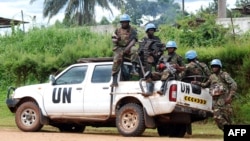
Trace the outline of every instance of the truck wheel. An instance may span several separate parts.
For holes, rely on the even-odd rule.
[[[169,136],[172,137],[184,137],[186,132],[186,125],[184,124],[174,124],[172,125],[171,126],[171,131]]]
[[[124,136],[141,136],[141,135],[145,130],[145,123],[144,119],[143,110],[141,106],[137,104],[133,103],[128,103],[119,109],[116,116],[116,125],[120,134]]]
[[[18,128],[23,131],[28,132],[35,132],[40,130],[43,126],[40,122],[40,114],[39,107],[33,102],[26,102],[22,104],[18,107],[18,108],[16,112],[15,118],[15,122],[16,122]]]
[[[60,131],[60,132],[64,132],[79,133],[83,133],[85,129],[85,126],[79,125],[72,125],[74,124],[70,125],[72,124],[67,125],[63,125],[63,124],[59,127],[58,127]]]
[[[157,131],[160,137],[161,136],[169,136],[170,132],[171,129],[167,126],[169,125],[164,125],[166,126],[161,126],[157,127]]]

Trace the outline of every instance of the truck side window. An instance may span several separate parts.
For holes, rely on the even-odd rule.
[[[74,67],[70,69],[59,77],[58,79],[57,77],[56,84],[56,85],[67,84],[77,84],[82,83],[85,77],[87,69],[87,66],[78,66]]]
[[[106,83],[110,82],[111,78],[112,65],[97,65],[94,70],[93,73],[91,80],[92,83]]]

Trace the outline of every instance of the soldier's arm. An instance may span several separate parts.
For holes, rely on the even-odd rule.
[[[125,53],[129,54],[132,47],[135,45],[136,41],[135,39],[134,39],[130,41],[128,45],[127,45],[125,49]]]
[[[237,89],[237,84],[231,76],[227,73],[225,73],[224,78],[229,87],[229,96],[232,96],[230,97],[234,96]]]
[[[237,85],[233,78],[228,74],[229,73],[224,72],[224,79],[228,85],[229,87],[229,91],[228,95],[225,100],[226,105],[227,104],[230,104],[232,102],[232,98],[235,94],[237,89]]]
[[[185,69],[185,65],[181,57],[178,57],[177,59],[177,63],[174,67],[180,72],[184,71]]]
[[[125,49],[125,53],[129,53],[131,49],[135,44],[138,40],[137,35],[137,33],[135,29],[133,29],[131,35],[129,44],[127,45]]]
[[[210,77],[206,82],[203,83],[198,81],[193,81],[190,83],[198,85],[204,88],[209,86],[211,82],[211,81]]]

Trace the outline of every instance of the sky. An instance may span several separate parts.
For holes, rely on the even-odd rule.
[[[36,25],[37,26],[45,25],[46,26],[52,24],[57,20],[63,21],[62,20],[64,16],[64,11],[60,11],[56,16],[51,19],[49,23],[47,18],[43,18],[42,13],[43,5],[43,1],[45,0],[37,0],[32,4],[30,4],[30,0],[0,0],[0,17],[22,20],[22,14],[20,13],[24,13],[23,14],[24,21],[26,21],[30,22],[30,26]],[[201,6],[206,7],[209,5],[209,2],[213,2],[213,0],[185,0],[185,9],[189,12],[194,12],[198,10]],[[104,14],[106,16],[108,20],[113,20],[116,15],[119,14],[119,11],[115,10],[115,8],[113,13],[117,13],[113,16],[110,12],[100,9],[102,8],[96,8],[96,17],[97,21],[101,21],[100,20]],[[231,8],[235,8],[235,4],[236,0],[227,0],[227,5]],[[176,0],[174,1],[180,3],[181,6],[182,0]],[[34,16],[36,17],[34,21]],[[101,13],[102,14],[97,14],[97,13]],[[1,28],[0,31],[1,33]]]

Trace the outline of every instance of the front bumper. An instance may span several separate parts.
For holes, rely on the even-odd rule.
[[[8,89],[6,102],[7,106],[10,110],[12,112],[16,111],[15,110],[15,108],[17,104],[17,103],[21,100],[17,99],[10,98],[10,95],[12,91],[15,91],[15,88],[13,87],[9,87]]]
[[[19,101],[19,99],[15,99],[9,98],[7,100],[6,98],[6,103],[8,107],[10,110],[11,111],[13,112],[16,106]]]

